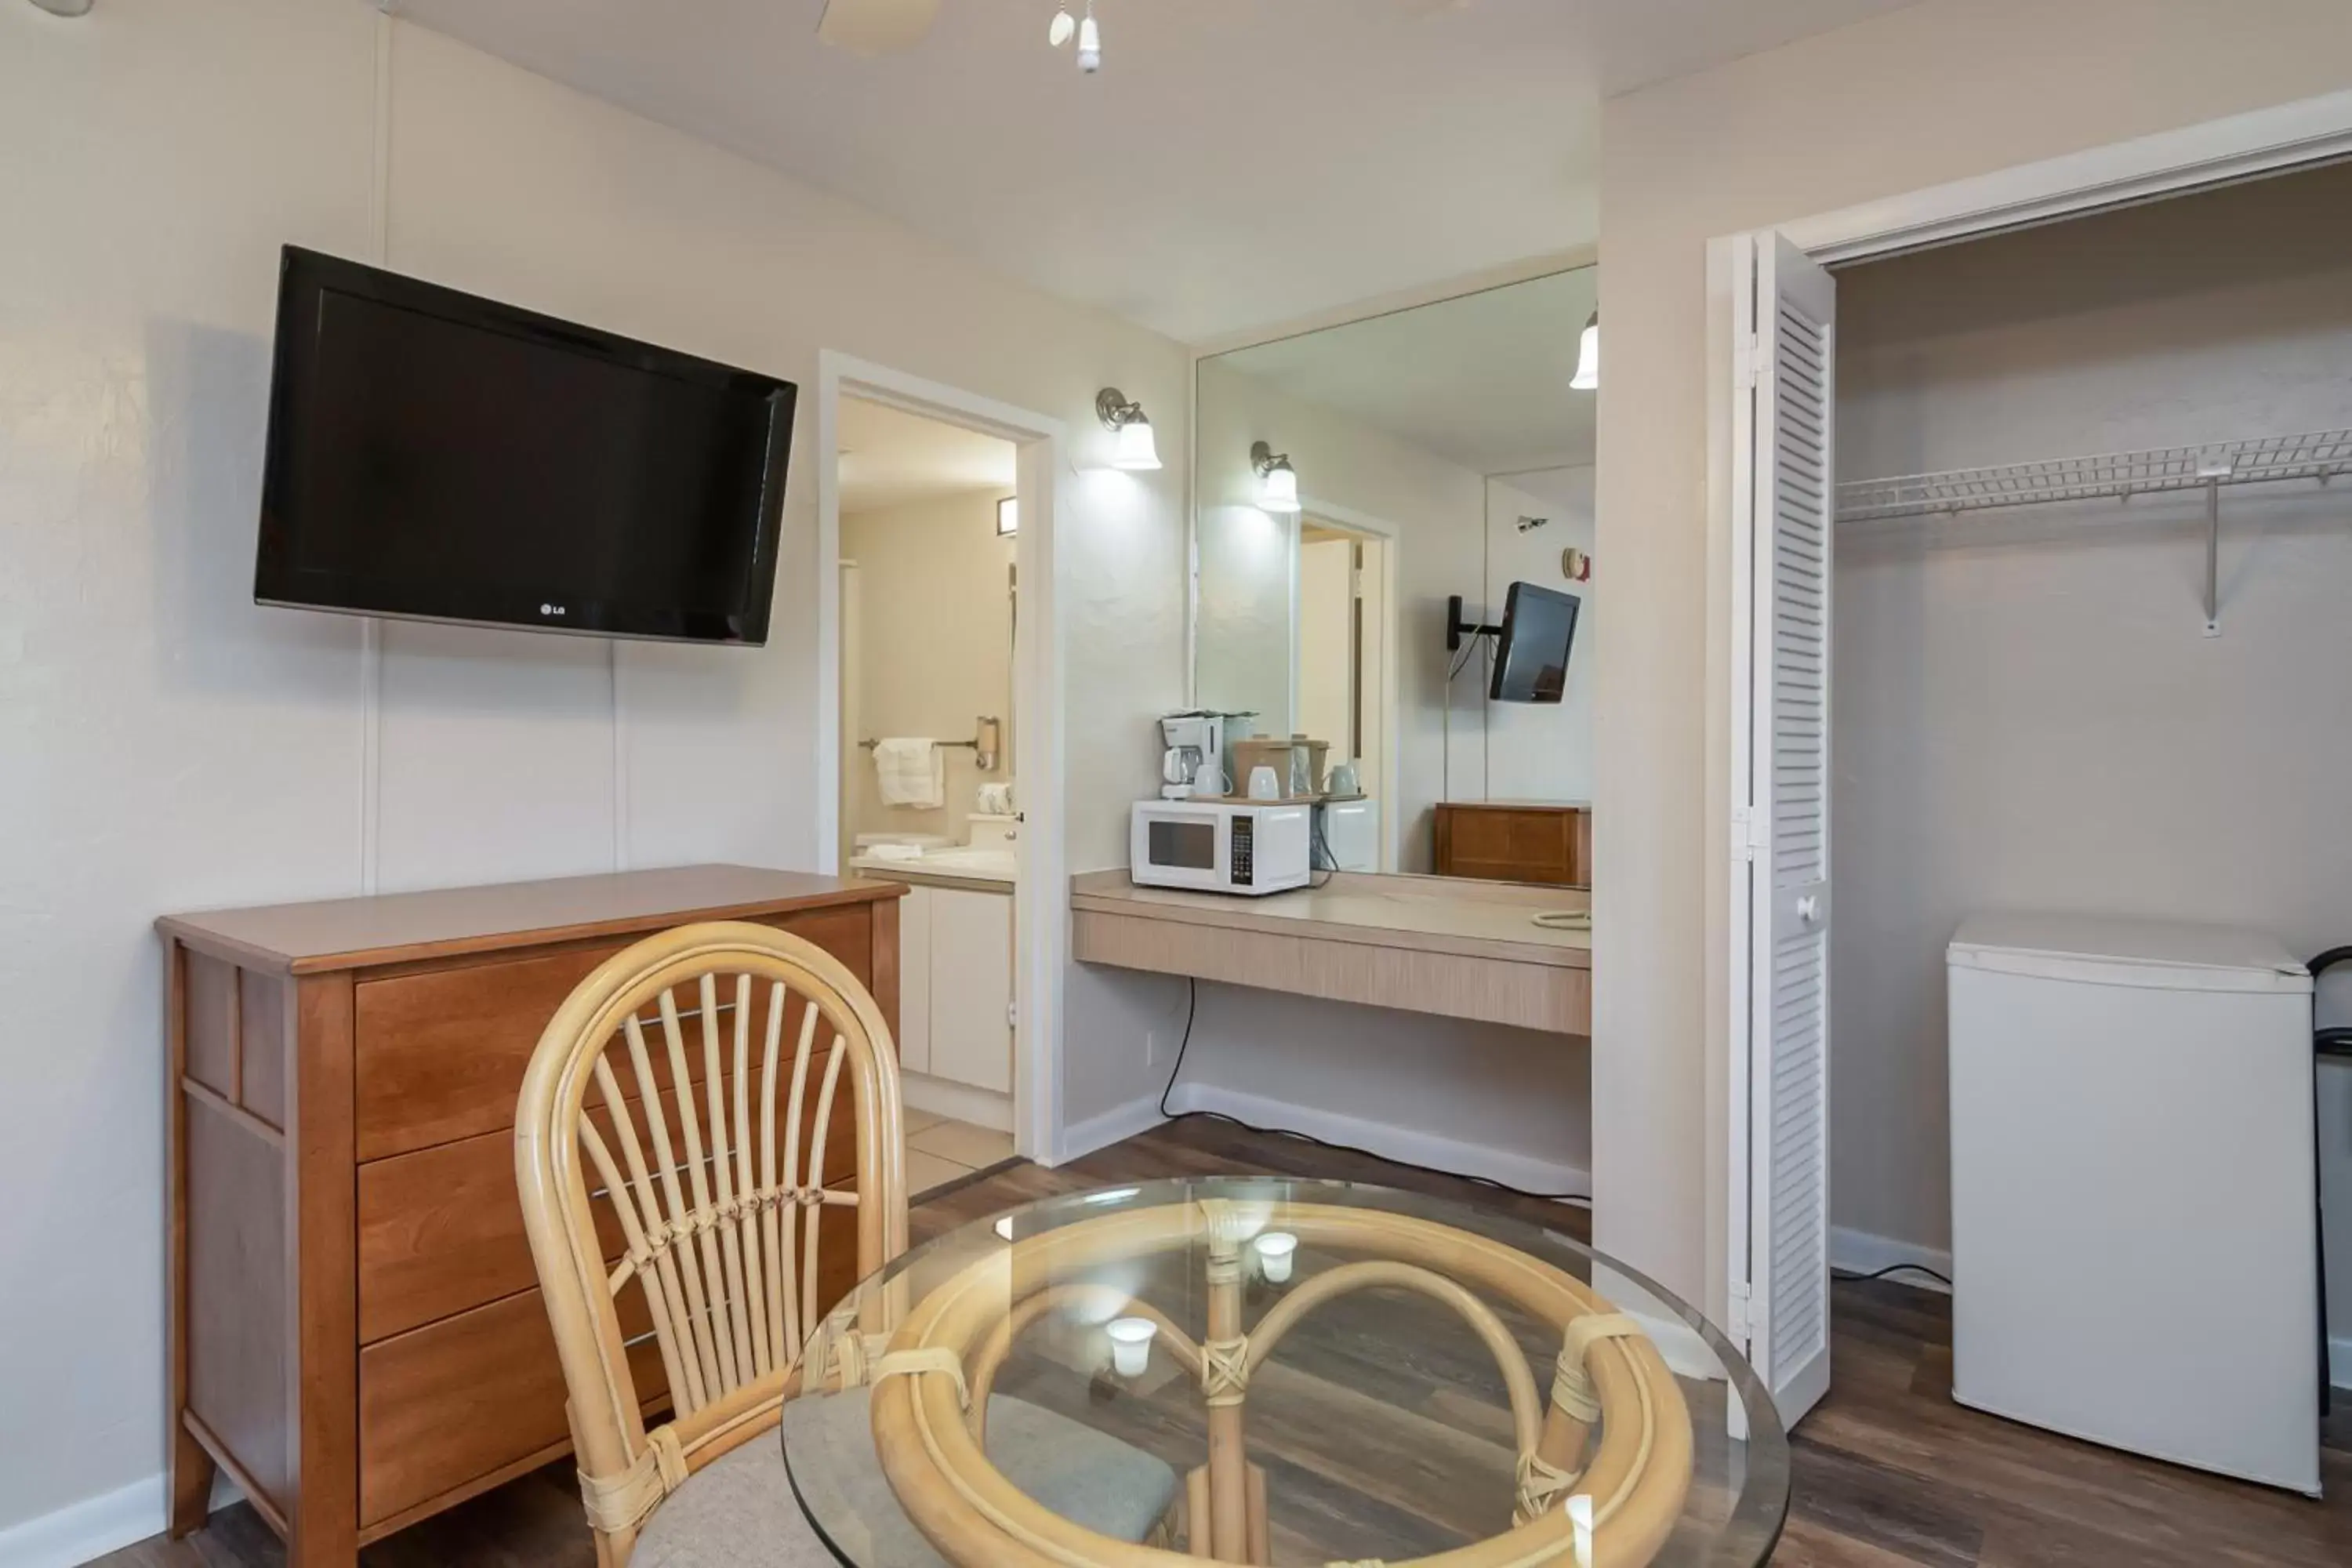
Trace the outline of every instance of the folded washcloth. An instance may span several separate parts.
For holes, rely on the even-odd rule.
[[[877,742],[873,752],[881,799],[887,805],[935,810],[945,804],[943,757],[932,740],[918,738],[887,738]]]

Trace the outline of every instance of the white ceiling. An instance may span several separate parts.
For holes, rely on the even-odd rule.
[[[1056,0],[948,0],[931,36],[906,54],[863,59],[816,42],[820,0],[394,0],[397,15],[845,195],[1034,286],[1194,342],[1591,243],[1597,234],[1599,98],[1907,5],[1899,0],[1097,0],[1106,60],[1087,78],[1044,39]]]
[[[845,513],[877,510],[977,491],[1008,495],[1014,491],[1017,454],[1013,443],[856,398],[841,400],[835,443],[839,453],[839,507]]]
[[[1597,269],[1586,268],[1304,334],[1219,356],[1218,364],[1245,374],[1287,396],[1326,407],[1481,474],[1492,475],[1588,464],[1593,460],[1595,395],[1570,389],[1580,333],[1595,304]]]

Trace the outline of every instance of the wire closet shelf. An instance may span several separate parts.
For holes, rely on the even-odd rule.
[[[2352,429],[2262,437],[1854,481],[1837,486],[1837,519],[1841,523],[1948,515],[2006,507],[2100,499],[2128,500],[2135,496],[2298,479],[2326,481],[2352,472]]]

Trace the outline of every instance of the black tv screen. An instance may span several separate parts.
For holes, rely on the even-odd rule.
[[[1514,582],[1509,588],[1490,685],[1489,698],[1502,701],[1556,704],[1563,701],[1568,669],[1580,605],[1578,597],[1523,582]]]
[[[260,603],[632,637],[761,645],[768,629],[796,388],[790,383],[583,327],[290,246],[283,253],[255,591]]]

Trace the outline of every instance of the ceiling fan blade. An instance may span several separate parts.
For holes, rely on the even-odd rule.
[[[818,28],[820,40],[860,54],[876,55],[905,50],[919,42],[931,28],[940,7],[940,0],[827,0]]]

